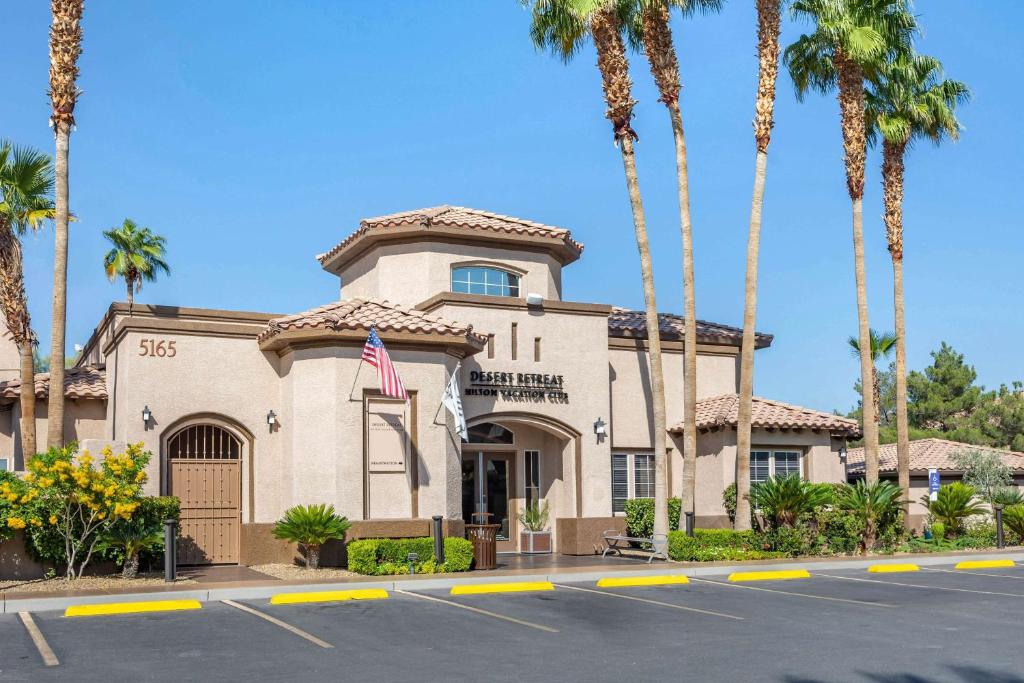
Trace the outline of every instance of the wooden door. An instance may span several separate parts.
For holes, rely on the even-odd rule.
[[[209,564],[234,564],[239,562],[239,539],[241,516],[241,442],[225,429],[211,425],[196,425],[183,430],[169,440],[168,453],[169,494],[179,498],[181,505],[181,533],[178,543],[178,563],[184,565]]]

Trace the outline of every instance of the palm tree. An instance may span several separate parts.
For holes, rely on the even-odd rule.
[[[139,228],[135,222],[126,218],[120,228],[113,228],[102,233],[112,246],[104,257],[104,266],[107,276],[112,282],[120,276],[125,281],[129,306],[133,306],[135,293],[141,290],[143,281],[151,282],[156,281],[158,270],[170,275],[170,269],[164,258],[166,253],[164,237],[151,232],[148,227]]]
[[[655,469],[655,509],[654,534],[668,534],[668,520],[666,478],[666,434],[665,397],[659,321],[645,218],[636,168],[634,146],[637,136],[631,125],[635,102],[632,98],[627,55],[622,35],[624,18],[623,3],[612,0],[533,0],[531,36],[535,46],[549,48],[567,62],[578,52],[588,35],[593,39],[607,107],[606,116],[612,123],[614,140],[620,151],[631,208],[640,262],[645,304],[653,406],[653,438]]]
[[[76,83],[78,72],[77,61],[81,51],[82,32],[80,24],[83,11],[83,0],[51,0],[52,19],[49,46],[50,55],[49,90],[52,111],[50,121],[55,133],[56,151],[55,244],[53,302],[51,328],[51,358],[64,358],[66,328],[69,202],[68,177],[68,155],[70,134],[75,122],[73,113],[79,92]],[[47,447],[59,447],[64,445],[64,392],[59,390],[49,391]],[[51,387],[64,387],[64,366],[57,362],[51,369]]]
[[[889,358],[897,347],[898,337],[890,332],[880,333],[870,328],[868,352],[871,362],[872,395],[874,400],[874,413],[870,416],[865,412],[863,416],[865,421],[870,418],[877,426],[880,422],[881,396],[881,389],[877,369],[877,360]],[[851,336],[848,340],[848,345],[853,356],[857,359],[861,359],[860,342],[857,337]]]
[[[872,366],[869,354],[869,327],[863,237],[863,196],[867,139],[865,115],[865,78],[872,78],[890,55],[909,50],[910,38],[917,25],[903,0],[793,0],[791,7],[794,15],[815,21],[814,33],[803,35],[785,50],[785,59],[800,99],[811,89],[827,93],[837,90],[840,110],[847,187],[852,206],[853,239],[863,407],[865,416],[875,415],[874,396],[869,388],[872,384]],[[869,484],[878,480],[878,427],[873,420],[864,419],[865,477]]]
[[[689,195],[686,144],[679,100],[681,86],[679,67],[670,27],[670,6],[679,7],[686,16],[699,10],[706,12],[721,10],[722,0],[640,0],[628,25],[631,42],[642,47],[646,55],[663,104],[669,112],[676,154],[678,198],[683,259],[684,331],[684,353],[683,450],[682,497],[687,511],[695,512],[695,477],[697,444],[696,415],[697,354],[693,242]]]
[[[54,183],[52,161],[48,156],[30,148],[16,147],[6,141],[0,141],[0,306],[10,332],[19,349],[20,367],[21,444],[23,456],[27,458],[38,452],[35,421],[34,348],[36,341],[27,307],[21,246],[19,238],[27,229],[37,229],[45,219],[53,218],[54,212],[51,196]]]
[[[918,55],[901,55],[884,66],[867,96],[867,124],[870,143],[882,137],[883,159],[883,183],[886,229],[893,270],[896,349],[895,377],[898,480],[904,499],[909,499],[909,433],[907,407],[904,295],[903,286],[903,232],[902,209],[905,152],[915,139],[926,138],[937,144],[946,136],[954,140],[958,138],[960,126],[955,115],[956,105],[969,100],[969,90],[964,83],[942,79],[942,67],[937,59]]]
[[[751,208],[746,263],[743,332],[741,347],[739,399],[737,422],[737,444],[736,467],[737,507],[734,525],[736,530],[751,529],[749,504],[751,431],[759,248],[763,204],[766,179],[767,153],[772,131],[779,52],[779,41],[781,22],[781,0],[756,0],[758,20],[758,45],[759,73],[757,94],[755,104],[754,132],[756,147],[755,177]]]

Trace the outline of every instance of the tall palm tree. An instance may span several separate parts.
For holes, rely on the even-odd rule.
[[[905,500],[909,500],[909,433],[907,407],[904,294],[903,287],[903,231],[902,208],[905,151],[917,139],[928,139],[938,145],[946,136],[953,140],[958,139],[960,126],[955,114],[957,105],[969,100],[969,90],[964,83],[942,79],[942,67],[937,59],[919,55],[900,55],[883,67],[867,96],[867,120],[869,141],[874,142],[881,136],[883,155],[883,186],[887,239],[893,267],[896,350],[896,408],[898,481]]]
[[[52,19],[49,44],[50,57],[49,90],[52,111],[50,121],[55,133],[56,149],[55,245],[53,302],[51,328],[51,358],[61,359],[65,357],[67,289],[69,200],[68,177],[68,158],[70,134],[75,122],[73,113],[79,92],[76,83],[78,72],[77,60],[81,52],[82,33],[80,24],[83,11],[83,0],[51,0]],[[64,391],[49,391],[47,443],[49,447],[62,446],[64,442]],[[51,369],[51,386],[62,387],[64,380],[64,365],[56,362]]]
[[[865,421],[871,419],[877,426],[880,421],[881,399],[881,388],[877,370],[877,362],[882,359],[888,358],[897,347],[898,340],[897,336],[890,332],[884,332],[880,333],[873,329],[869,329],[869,339],[868,354],[871,360],[872,384],[872,394],[874,401],[874,412],[871,416],[865,412],[863,417]],[[848,345],[853,356],[859,360],[861,356],[861,346],[858,337],[850,336],[848,340]]]
[[[782,0],[756,0],[758,23],[758,44],[759,76],[755,105],[754,134],[756,149],[755,176],[751,207],[746,262],[743,327],[741,347],[739,397],[737,427],[736,484],[737,496],[734,526],[736,530],[749,530],[751,526],[750,501],[750,462],[757,289],[760,235],[767,168],[767,152],[774,123],[774,110],[780,43]]]
[[[641,268],[650,365],[653,411],[653,437],[655,472],[655,509],[654,534],[668,534],[666,471],[666,433],[665,396],[659,321],[646,224],[636,167],[634,146],[637,136],[631,125],[635,102],[632,98],[628,59],[622,34],[628,15],[624,10],[624,3],[614,0],[533,0],[531,36],[537,47],[549,48],[565,61],[570,60],[580,49],[588,36],[592,38],[597,52],[597,62],[607,106],[606,117],[611,121],[615,143],[620,151],[631,208]]]
[[[863,406],[865,417],[876,414],[872,390],[872,366],[869,353],[869,326],[863,238],[863,196],[867,139],[865,116],[865,78],[873,77],[889,56],[909,50],[910,38],[917,25],[904,0],[793,0],[791,6],[794,15],[814,21],[814,32],[803,35],[785,50],[785,59],[800,99],[812,88],[826,94],[837,90],[840,112],[847,186],[852,205],[853,241]],[[872,419],[864,419],[865,477],[869,484],[878,480],[878,427]]]
[[[19,350],[20,366],[21,443],[23,456],[27,458],[37,453],[35,416],[34,365],[34,347],[36,342],[27,305],[20,237],[26,230],[39,228],[44,220],[53,218],[54,212],[51,196],[54,184],[52,161],[48,156],[30,148],[17,147],[6,141],[0,141],[0,306],[10,332]]]
[[[721,10],[722,0],[640,0],[631,6],[634,11],[628,24],[630,40],[644,50],[660,95],[659,99],[669,112],[675,148],[683,266],[684,330],[684,353],[683,450],[682,495],[685,510],[695,512],[697,430],[696,415],[697,355],[693,242],[689,193],[686,145],[679,98],[681,87],[679,66],[670,26],[670,7],[677,7],[687,16],[697,11],[710,12]]]
[[[164,259],[166,255],[166,241],[163,236],[152,233],[148,227],[139,228],[135,222],[126,218],[120,228],[113,228],[102,233],[112,246],[104,257],[104,266],[107,276],[112,282],[119,277],[125,281],[129,306],[133,306],[135,293],[141,290],[143,281],[152,282],[156,280],[159,270],[170,275],[170,268]]]

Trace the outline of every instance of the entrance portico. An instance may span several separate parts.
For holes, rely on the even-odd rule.
[[[465,523],[472,523],[474,513],[485,513],[488,523],[498,524],[498,552],[514,552],[520,550],[518,517],[529,505],[548,506],[550,530],[554,536],[555,518],[579,516],[576,511],[580,501],[578,480],[581,433],[571,427],[549,417],[525,412],[500,412],[468,419],[468,441],[462,445],[462,515]]]

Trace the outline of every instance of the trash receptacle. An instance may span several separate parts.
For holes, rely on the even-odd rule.
[[[472,542],[474,558],[474,569],[481,570],[490,570],[497,568],[497,552],[496,537],[500,524],[467,524],[465,528],[467,537]]]

